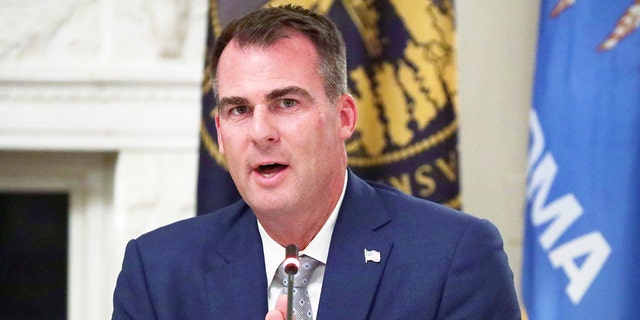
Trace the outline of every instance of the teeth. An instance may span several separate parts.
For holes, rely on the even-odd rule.
[[[258,167],[258,170],[260,174],[266,177],[273,175],[264,171],[266,170],[264,169],[268,168],[271,164],[267,165],[262,165]]]
[[[279,171],[277,170],[278,164],[276,163],[269,163],[271,164],[262,165],[258,167],[258,171],[262,176],[267,177],[267,178],[272,176]]]

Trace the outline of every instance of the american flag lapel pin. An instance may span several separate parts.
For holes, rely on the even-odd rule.
[[[381,256],[379,251],[375,250],[367,250],[365,247],[364,251],[365,263],[372,262],[376,263],[380,263],[381,259]]]

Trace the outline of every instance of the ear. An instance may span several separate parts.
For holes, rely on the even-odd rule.
[[[220,123],[220,119],[219,114],[216,106],[216,110],[214,111],[215,115],[214,115],[217,139],[218,147],[219,151],[223,156],[224,154],[224,148],[223,141],[222,137],[223,133],[221,129]]]
[[[355,101],[350,94],[343,94],[339,99],[336,106],[340,114],[340,137],[345,140],[351,137],[355,130],[358,115],[357,108]]]

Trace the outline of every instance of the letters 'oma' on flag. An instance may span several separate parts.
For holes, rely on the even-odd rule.
[[[636,30],[640,16],[640,0],[582,1],[542,1],[533,105],[530,115],[530,136],[527,185],[522,293],[527,315],[531,319],[633,319],[640,315],[640,277],[637,268],[640,258],[640,141],[640,32]]]

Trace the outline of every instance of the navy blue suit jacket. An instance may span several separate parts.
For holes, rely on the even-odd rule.
[[[332,237],[318,311],[317,319],[516,319],[520,317],[512,276],[499,232],[490,222],[426,201],[408,196],[388,187],[367,183],[349,172],[348,186]],[[253,211],[242,201],[213,213],[181,221],[158,229],[129,242],[115,290],[113,319],[170,319],[175,320],[202,319],[263,319],[267,311],[267,284],[261,240]],[[364,249],[380,251],[380,262],[365,261]]]

